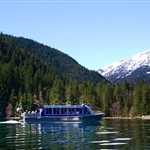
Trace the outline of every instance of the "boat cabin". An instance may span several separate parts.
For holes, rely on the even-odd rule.
[[[89,114],[93,115],[93,112],[89,106],[82,104],[84,105],[54,105],[48,106],[50,105],[44,105],[43,110],[41,112],[41,116],[59,115],[57,116],[61,115],[68,115],[66,116],[71,115],[89,115]]]

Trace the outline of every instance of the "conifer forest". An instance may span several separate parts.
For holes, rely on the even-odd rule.
[[[105,116],[111,116],[116,117],[120,116],[125,117],[130,117],[146,115],[150,115],[150,85],[142,80],[136,83],[129,83],[125,81],[121,83],[112,84],[99,74],[95,71],[91,71],[87,69],[79,64],[72,58],[58,50],[38,43],[38,42],[20,37],[16,37],[5,35],[2,32],[0,35],[0,117],[9,117],[17,115],[16,110],[17,106],[22,106],[24,111],[27,110],[33,110],[37,107],[41,107],[44,105],[64,105],[85,104],[90,106],[96,111],[100,111],[105,113]]]

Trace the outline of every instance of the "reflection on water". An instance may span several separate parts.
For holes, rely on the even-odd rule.
[[[51,124],[32,124],[26,125],[26,129],[27,127],[29,132],[32,132],[32,136],[33,134],[37,135],[38,133],[38,143],[40,143],[40,148],[49,149],[47,148],[56,149],[83,149],[87,147],[88,149],[88,145],[90,145],[91,144],[87,142],[87,138],[90,138],[95,135],[94,134],[95,127],[101,128],[102,127],[100,123],[91,124],[73,123],[55,123]],[[30,141],[29,142],[30,144]]]
[[[145,150],[150,149],[150,120],[104,120],[103,118],[102,123],[91,124],[75,123],[58,123],[36,124],[0,124],[0,150],[11,149],[19,150],[46,149],[51,149],[49,150],[57,149],[72,150],[76,149],[83,150],[93,150],[97,149],[106,150],[117,150],[115,149],[128,150],[130,149],[135,150]]]

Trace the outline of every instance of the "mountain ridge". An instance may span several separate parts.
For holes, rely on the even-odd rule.
[[[150,49],[149,49],[145,51],[144,52],[133,55],[129,60],[123,60],[117,61],[106,66],[103,69],[99,69],[98,72],[99,73],[108,79],[111,83],[121,82],[125,80],[132,82],[132,80],[129,78],[136,78],[133,81],[134,82],[138,82],[138,80],[147,80],[149,73],[146,74],[147,71],[148,73],[150,66]],[[144,75],[141,74],[140,71],[143,71],[144,73]],[[149,80],[148,82],[150,82]],[[145,66],[147,67],[144,67]]]
[[[40,43],[31,39],[26,38],[22,37],[17,37],[5,34],[4,36],[14,41],[16,46],[22,49],[25,49],[31,53],[35,54],[37,57],[44,61],[51,63],[63,76],[68,78],[68,77],[81,83],[85,81],[95,84],[95,85],[100,82],[104,81],[108,82],[105,77],[104,77],[97,72],[98,71],[89,70],[83,66],[78,63],[77,61],[70,56],[62,52],[61,51],[46,45]]]

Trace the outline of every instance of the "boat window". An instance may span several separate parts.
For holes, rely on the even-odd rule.
[[[47,107],[46,110],[46,114],[49,114],[49,111]]]
[[[59,109],[57,108],[53,108],[53,114],[59,114]]]
[[[49,108],[49,114],[52,114],[52,110],[53,109]]]
[[[69,108],[68,110],[68,114],[74,114],[74,108]]]
[[[61,108],[61,114],[66,114],[67,113],[67,109],[63,108]]]
[[[52,109],[50,108],[46,108],[46,114],[52,114]]]
[[[76,108],[76,114],[82,114],[82,108]]]
[[[84,108],[83,111],[84,114],[91,114],[91,113],[88,108]]]
[[[88,112],[89,110],[90,114],[94,114],[92,110],[90,109],[92,108],[88,108]]]

